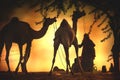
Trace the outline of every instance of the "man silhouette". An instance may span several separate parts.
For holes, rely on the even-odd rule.
[[[84,38],[81,44],[77,46],[79,46],[79,48],[83,46],[82,55],[81,54],[82,58],[81,64],[84,70],[84,71],[89,72],[93,71],[93,65],[94,65],[93,61],[95,57],[95,48],[94,50],[95,45],[93,41],[90,39],[88,34],[84,34]]]

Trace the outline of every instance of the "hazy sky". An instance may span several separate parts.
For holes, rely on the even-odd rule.
[[[52,63],[53,53],[53,43],[54,35],[56,30],[59,26],[59,25],[64,18],[67,19],[68,22],[71,26],[72,28],[72,21],[70,15],[74,12],[71,12],[75,9],[70,9],[66,15],[61,14],[57,19],[57,22],[52,25],[49,27],[47,32],[45,36],[39,39],[37,39],[33,40],[32,44],[31,53],[30,57],[28,61],[27,66],[28,71],[49,71]],[[105,14],[93,27],[92,31],[90,35],[90,37],[96,45],[95,47],[96,53],[95,61],[94,62],[98,69],[99,71],[102,67],[102,65],[106,65],[108,69],[110,65],[110,62],[107,62],[108,55],[112,54],[111,53],[111,49],[113,44],[113,39],[114,41],[113,35],[107,40],[104,42],[100,42],[104,37],[108,35],[108,33],[103,33],[101,29],[106,25],[108,20],[100,27],[97,27],[98,23],[99,25],[100,21],[102,21],[105,16]],[[15,16],[19,17],[20,20],[27,22],[30,24],[32,29],[37,30],[41,29],[42,25],[35,25],[35,22],[40,21],[42,18],[39,12],[37,13],[33,12],[37,9],[36,8],[29,10],[27,6],[24,6],[20,8],[15,8],[17,9],[13,10],[10,16],[11,17]],[[77,26],[78,26],[77,36],[79,44],[82,42],[83,36],[85,32],[86,34],[89,30],[89,28],[93,21],[93,15],[86,15],[86,16],[79,19],[78,22]],[[12,70],[15,70],[15,68],[18,62],[19,58],[19,53],[18,46],[15,44],[13,44],[10,53],[10,58],[9,56],[10,61],[10,65]],[[65,69],[66,65],[65,60],[65,55],[62,45],[61,45],[57,53],[55,65],[56,67],[57,65],[60,69],[61,68]],[[4,60],[5,60],[5,49],[3,49],[2,56],[2,62],[0,62],[0,70],[6,71],[7,69],[7,68],[6,64]],[[74,60],[75,56],[76,57],[74,48],[72,45],[69,51],[70,55],[70,59],[71,65],[73,64]],[[53,12],[48,14],[48,17],[54,17],[56,14],[56,12]],[[86,12],[88,12],[93,8],[88,7],[86,7]],[[82,48],[79,48],[79,57],[81,54]],[[6,22],[4,20],[4,24],[7,23],[7,19]],[[24,47],[24,51],[26,46],[26,44]],[[1,24],[2,26],[2,23]]]

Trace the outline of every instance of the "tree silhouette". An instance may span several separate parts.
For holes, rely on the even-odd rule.
[[[120,44],[120,12],[119,1],[117,0],[116,1],[110,0],[104,0],[106,1],[102,0],[103,1],[99,0],[73,0],[75,1],[71,0],[70,1],[69,5],[70,4],[68,7],[68,9],[71,8],[72,5],[74,5],[77,10],[79,6],[79,8],[85,6],[85,5],[86,4],[87,5],[91,5],[95,7],[96,8],[92,11],[91,12],[90,14],[94,14],[94,17],[95,21],[93,21],[93,24],[99,20],[101,16],[102,17],[103,15],[107,15],[106,16],[103,20],[98,26],[98,27],[102,27],[101,26],[107,19],[109,19],[109,21],[107,25],[102,29],[103,33],[110,33],[102,40],[100,41],[103,42],[110,38],[112,34],[111,30],[113,31],[114,39],[114,44],[111,51],[113,52],[113,56],[114,64],[115,72],[119,72],[119,60]],[[65,7],[63,4],[61,8],[60,6],[58,9],[64,12],[63,10],[63,6]],[[59,1],[59,3],[64,4],[65,1],[61,0],[63,1]],[[80,4],[78,4],[82,2],[86,3],[85,4]],[[91,30],[92,29],[92,25],[91,24],[90,30]],[[111,28],[108,27],[109,24]],[[59,4],[55,4],[53,5],[57,5]],[[98,11],[100,10],[103,12]],[[89,31],[89,32],[90,33],[91,31]]]
[[[102,1],[98,0],[99,1],[95,0],[80,0],[83,1],[87,4],[87,3],[95,7],[95,9],[90,13],[95,14],[97,14],[99,17],[103,15],[104,14],[108,15],[105,17],[109,18],[109,22],[108,24],[110,25],[111,29],[107,27],[109,26],[107,25],[102,29],[103,33],[109,33],[108,36],[107,36],[102,40],[100,41],[103,42],[111,37],[112,32],[109,31],[112,29],[114,37],[114,44],[111,51],[112,51],[113,55],[114,66],[114,70],[115,72],[119,72],[119,59],[120,45],[120,10],[119,1],[117,0],[115,1],[111,0],[107,0],[103,1],[103,0]],[[100,24],[98,27],[100,27],[100,25],[102,25],[106,19],[104,19]],[[103,12],[104,13],[99,13],[98,10],[102,10]]]
[[[45,9],[47,13],[48,10],[55,11],[57,11],[57,15],[59,18],[59,15],[62,11],[65,15],[67,11],[67,10],[72,8],[73,5],[76,9],[82,8],[80,9],[83,9],[86,5],[90,5],[94,7],[95,9],[90,12],[89,14],[94,14],[94,19],[93,23],[90,27],[89,35],[91,31],[93,27],[93,26],[97,21],[98,20],[104,15],[106,15],[106,17],[104,17],[104,18],[98,26],[98,27],[102,27],[101,26],[108,18],[109,20],[109,21],[107,25],[103,28],[101,29],[105,34],[107,33],[109,34],[100,41],[103,42],[107,40],[111,37],[112,33],[114,36],[114,44],[111,51],[112,51],[113,55],[113,59],[114,63],[115,72],[119,72],[119,57],[120,53],[119,55],[120,49],[120,11],[119,0],[19,0],[21,1],[15,0],[1,0],[0,3],[0,11],[4,11],[0,13],[1,15],[2,13],[6,18],[6,14],[3,14],[8,12],[10,13],[10,11],[17,7],[19,7],[27,3],[28,5],[29,3],[30,8],[33,8],[39,4],[40,6],[40,7],[37,11],[43,12]],[[0,15],[1,18],[0,19],[4,19],[4,17]],[[4,8],[4,4],[8,6],[6,6]],[[7,9],[5,10],[1,9],[3,8]],[[8,15],[7,17],[9,17]],[[110,29],[109,27],[110,25]],[[101,11],[103,12],[100,12]]]

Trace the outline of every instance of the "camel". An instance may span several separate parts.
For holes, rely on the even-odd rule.
[[[27,73],[26,64],[30,56],[31,44],[33,39],[38,39],[44,36],[47,31],[48,27],[55,22],[56,22],[56,17],[52,18],[44,18],[43,26],[42,29],[41,29],[38,31],[34,31],[27,22],[20,21],[17,17],[13,17],[9,23],[5,25],[3,29],[0,32],[0,55],[1,57],[3,47],[5,43],[6,53],[6,58],[5,58],[7,65],[9,73],[10,71],[11,73],[9,62],[9,52],[12,45],[12,43],[17,43],[19,48],[20,54],[20,56],[18,64],[16,68],[15,72],[18,72],[19,66],[21,64],[22,71]],[[22,48],[25,43],[27,44],[24,57],[23,56],[22,52]]]
[[[78,52],[78,42],[76,37],[77,25],[77,20],[81,17],[85,15],[84,11],[82,12],[78,11],[74,11],[73,16],[72,14],[73,26],[73,30],[65,19],[63,19],[63,20],[60,25],[60,26],[55,33],[54,44],[54,57],[53,57],[51,69],[49,73],[51,76],[53,68],[55,61],[56,54],[59,46],[60,44],[60,42],[63,46],[65,51],[66,59],[66,71],[68,74],[70,68],[71,73],[73,74],[73,73],[70,66],[69,55],[69,47],[72,45],[74,45],[76,53],[76,56],[78,60],[78,62],[80,66],[81,71],[82,73],[82,68],[80,62],[79,63]]]

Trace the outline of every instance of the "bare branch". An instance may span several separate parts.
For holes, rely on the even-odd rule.
[[[106,61],[108,62],[114,58],[110,58]]]
[[[106,30],[109,26],[108,24],[103,28],[101,29],[102,31]]]
[[[96,12],[97,8],[96,8],[92,10],[87,14],[91,14],[95,12]]]
[[[45,21],[45,20],[47,16],[47,11],[44,11],[44,14],[42,11],[41,14],[43,17],[42,21],[36,22],[35,23],[36,25],[40,24]]]
[[[99,27],[108,19],[107,15],[98,26]]]
[[[113,59],[113,55],[111,53],[108,57],[107,63],[108,62]]]
[[[110,33],[106,36],[108,37],[105,37],[105,38],[100,41],[103,42],[110,38],[112,34],[112,32],[108,32]]]
[[[110,31],[111,30],[113,29],[110,28],[102,32],[105,33],[106,33]]]
[[[43,11],[45,12],[41,12],[41,14],[45,19],[47,16],[47,11]]]
[[[97,21],[97,20],[96,18],[90,26],[88,34],[90,34],[92,30],[93,26]]]

